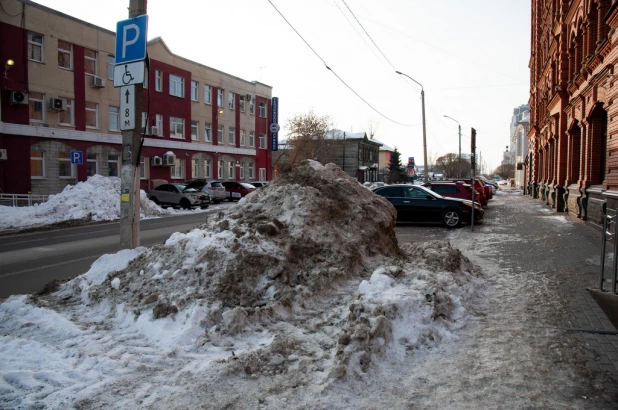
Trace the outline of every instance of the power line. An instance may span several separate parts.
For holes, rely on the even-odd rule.
[[[356,27],[350,20],[348,17],[337,3],[336,0],[333,0],[333,2],[344,17],[357,34],[362,40],[365,45],[369,48],[378,61],[380,61],[380,59],[373,48],[370,47],[366,40],[361,34]]]
[[[360,99],[374,111],[381,116],[390,121],[396,124],[403,126],[409,127],[414,126],[409,124],[404,124],[394,120],[388,117],[379,111],[375,108],[361,96],[350,86],[338,75],[330,68],[326,62],[313,48],[294,27],[270,0],[268,1],[271,5],[284,20],[313,52],[324,64],[327,69],[331,72],[351,91]]]

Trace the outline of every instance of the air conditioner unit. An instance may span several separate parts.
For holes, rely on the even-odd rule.
[[[176,157],[172,154],[165,154],[163,157],[163,165],[166,166],[170,166],[174,165]]]
[[[49,108],[50,110],[61,111],[65,111],[67,108],[67,99],[59,98],[55,98],[51,97],[49,103]]]
[[[92,79],[92,87],[95,88],[101,88],[105,87],[105,79],[102,78],[97,76],[93,76]]]
[[[5,149],[0,149],[0,161],[6,161],[8,158],[7,154],[7,150]]]
[[[9,96],[9,104],[22,104],[27,105],[28,103],[28,93],[24,91],[21,91],[11,90]]]
[[[151,162],[152,165],[155,166],[159,166],[163,165],[163,162],[161,157],[155,156],[156,157],[152,157]]]
[[[158,127],[154,126],[150,126],[147,133],[149,135],[153,135],[158,136],[160,135],[160,131]]]
[[[247,94],[246,97],[247,101],[251,101],[252,100],[252,96],[251,94]]]

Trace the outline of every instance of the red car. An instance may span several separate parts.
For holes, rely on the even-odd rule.
[[[483,206],[487,206],[489,198],[489,193],[486,191],[490,191],[490,188],[486,186],[481,180],[475,178],[475,202],[478,201]],[[459,181],[468,184],[472,185],[472,179],[459,178],[454,180],[450,180],[451,182],[455,182]]]
[[[421,185],[428,188],[444,197],[459,198],[468,200],[472,200],[472,189],[471,185],[462,182],[440,181],[435,181],[431,182],[425,183]],[[475,198],[476,202],[480,203],[479,198]]]
[[[257,188],[252,185],[248,183],[239,182],[231,181],[230,181],[220,183],[225,187],[227,199],[230,201],[234,200],[238,200],[243,197],[256,190]]]

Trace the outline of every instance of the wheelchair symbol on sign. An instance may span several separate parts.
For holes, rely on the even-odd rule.
[[[129,84],[134,78],[128,70],[128,65],[125,64],[125,71],[123,75],[122,80],[125,85]]]

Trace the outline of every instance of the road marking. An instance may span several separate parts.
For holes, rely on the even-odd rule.
[[[87,256],[89,257],[84,257],[67,261],[57,263],[43,266],[39,266],[35,268],[27,269],[19,271],[6,274],[0,274],[0,278],[13,276],[38,270],[68,264],[90,259],[96,260],[101,256]],[[86,272],[81,272],[84,273]],[[80,275],[75,275],[78,276]]]

